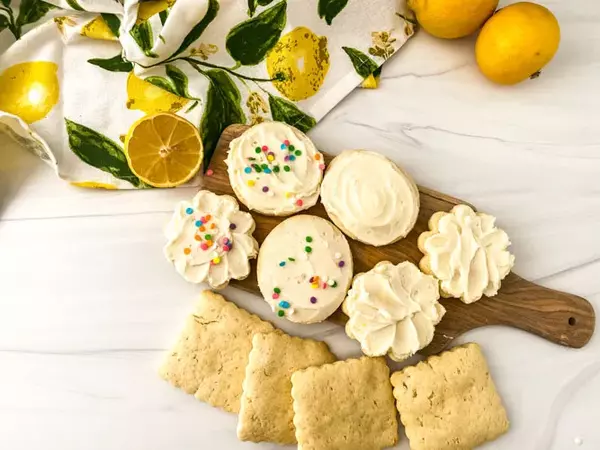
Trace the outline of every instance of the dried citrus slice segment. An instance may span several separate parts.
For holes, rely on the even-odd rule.
[[[190,180],[199,171],[203,157],[203,147],[200,135],[197,128],[190,122],[172,113],[159,113],[143,117],[131,126],[125,139],[125,151],[129,166],[136,176],[149,185],[156,187],[171,187],[180,185]]]

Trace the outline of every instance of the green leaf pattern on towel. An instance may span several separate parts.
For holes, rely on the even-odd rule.
[[[198,100],[192,96],[190,94],[188,90],[188,78],[184,72],[172,64],[166,64],[166,77],[156,76],[151,76],[144,79],[146,81],[181,97]]]
[[[299,129],[305,133],[316,125],[316,121],[314,118],[300,110],[295,104],[285,99],[269,94],[269,104],[273,120],[284,122]]]
[[[117,15],[113,14],[105,13],[100,14],[115,37],[119,37],[120,35],[120,29],[121,21]]]
[[[66,2],[73,10],[80,11],[85,11],[85,9],[79,5],[79,3],[75,0],[66,0]]]
[[[328,25],[332,25],[333,19],[344,9],[348,2],[348,0],[319,0],[318,5],[318,11],[319,17],[324,19]]]
[[[204,151],[204,168],[208,167],[208,163],[215,149],[219,138],[222,132],[227,126],[237,123],[245,123],[246,118],[241,106],[241,95],[236,85],[227,73],[222,70],[214,69],[203,72],[210,81],[205,109],[200,126],[200,133],[203,139]]]
[[[119,54],[111,58],[101,59],[103,58],[93,58],[88,60],[88,63],[95,65],[109,71],[114,72],[131,72],[133,69],[133,65],[130,61],[125,60],[121,54]]]
[[[265,57],[269,50],[274,47],[281,35],[286,23],[286,12],[287,4],[286,0],[283,0],[274,6],[264,11],[255,17],[239,24],[232,28],[229,32],[226,39],[226,48],[228,52],[234,60],[243,65],[255,65],[261,62]]]
[[[275,0],[248,0],[248,16],[251,17],[253,16],[256,10],[257,6],[258,5],[262,6],[266,6],[273,2]]]
[[[37,22],[51,10],[57,7],[55,5],[39,0],[23,0],[20,5],[19,14],[16,20],[16,24],[20,31],[23,26]]]
[[[342,47],[343,49],[349,57],[353,65],[355,70],[361,77],[366,78],[378,69],[379,65],[370,58],[367,55],[356,49],[348,47]]]
[[[74,154],[86,163],[110,174],[117,178],[127,181],[136,187],[141,187],[141,182],[132,172],[128,165],[127,160],[123,151],[119,145],[105,136],[92,129],[65,118],[66,128],[68,137],[69,145]]]
[[[153,45],[153,34],[151,25],[149,21],[145,21],[138,24],[135,24],[130,31],[130,34],[134,40],[147,57],[157,57],[157,55],[152,52]]]

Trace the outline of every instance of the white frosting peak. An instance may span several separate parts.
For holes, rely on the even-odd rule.
[[[484,295],[490,297],[497,294],[502,281],[512,269],[515,258],[506,248],[511,244],[508,235],[502,230],[495,226],[495,217],[482,213],[475,213],[468,205],[457,205],[448,213],[441,213],[434,230],[428,233],[423,245],[425,252],[429,257],[430,269],[434,276],[440,280],[442,290],[452,296],[459,298],[465,303],[471,303],[478,300]]]
[[[389,262],[385,261],[379,263],[372,269],[355,277],[351,288],[343,305],[343,311],[350,317],[345,327],[348,336],[359,341],[364,354],[371,356],[382,356],[388,354],[394,361],[401,361],[413,355],[431,342],[434,332],[434,326],[438,324],[445,313],[444,307],[438,302],[439,294],[437,281],[431,276],[423,274],[415,265],[409,262],[404,262],[395,266]]]
[[[165,257],[174,263],[176,270],[189,282],[198,283],[206,281],[213,288],[218,289],[226,286],[231,278],[238,279],[245,279],[250,271],[249,259],[257,257],[258,245],[252,234],[255,228],[255,222],[250,214],[239,210],[239,205],[233,197],[225,195],[217,195],[209,191],[200,190],[191,202],[185,201],[179,203],[165,231],[168,242],[164,249]]]
[[[325,175],[321,189],[321,198],[329,216],[346,234],[360,241],[377,246],[386,245],[406,236],[414,226],[419,212],[419,194],[416,185],[398,166],[384,156],[373,152],[361,150],[350,150],[342,153],[332,161]]]

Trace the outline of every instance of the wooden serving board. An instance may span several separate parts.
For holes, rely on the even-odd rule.
[[[470,305],[463,304],[459,299],[441,299],[447,312],[438,326],[432,343],[420,353],[428,355],[440,352],[454,339],[467,331],[486,325],[505,325],[518,328],[538,335],[553,342],[575,348],[581,348],[591,339],[595,326],[595,314],[592,305],[581,297],[545,288],[525,280],[512,272],[503,282],[499,294],[490,298],[484,298]],[[365,272],[383,259],[396,264],[408,259],[417,265],[422,256],[417,246],[417,237],[426,230],[429,218],[435,211],[448,211],[457,204],[466,202],[419,186],[421,208],[416,226],[406,238],[384,247],[373,247],[348,238],[353,256],[355,273]],[[235,195],[230,185],[225,161],[230,141],[242,134],[248,127],[244,125],[232,125],[224,130],[209,166],[213,174],[204,178],[204,188],[219,194]],[[261,244],[270,231],[286,218],[267,216],[251,211],[256,223],[255,239]],[[231,280],[232,285],[247,291],[260,295],[256,275],[256,261],[254,260],[250,276],[243,281]],[[322,204],[318,204],[304,212],[329,219]],[[339,324],[344,324],[348,318],[339,310],[328,319]],[[333,158],[323,152],[326,164]]]

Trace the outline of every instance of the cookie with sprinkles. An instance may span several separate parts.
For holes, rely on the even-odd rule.
[[[165,231],[168,241],[164,249],[165,257],[174,264],[176,270],[188,281],[194,283],[207,282],[213,289],[225,288],[231,278],[240,280],[246,278],[250,272],[249,260],[257,257],[258,243],[252,236],[255,226],[254,220],[250,214],[239,210],[239,205],[233,197],[226,195],[218,195],[206,190],[200,190],[191,202],[185,201],[179,203]]]
[[[285,220],[275,227],[269,234],[261,246],[258,257],[257,272],[258,284],[264,298],[271,306],[276,315],[297,323],[314,323],[323,321],[333,313],[341,304],[352,281],[353,265],[351,250],[343,233],[329,221],[313,215],[299,215]]]
[[[263,122],[252,127],[230,143],[228,155],[226,161],[230,183],[239,200],[250,209],[268,215],[287,216],[315,205],[318,199],[325,166],[323,156],[308,137],[297,129],[281,122]]]

